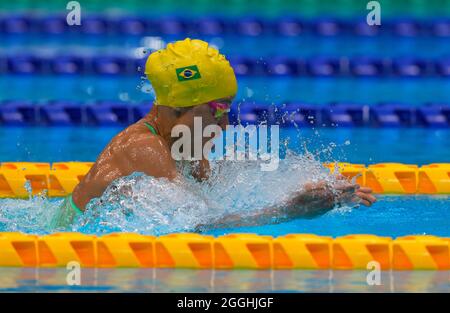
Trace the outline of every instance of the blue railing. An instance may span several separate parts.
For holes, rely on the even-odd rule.
[[[344,76],[367,77],[427,77],[431,76],[450,77],[450,57],[431,59],[412,57],[384,58],[367,57],[319,57],[299,58],[275,57],[266,60],[243,57],[230,57],[230,62],[238,76],[310,76],[327,77]],[[65,55],[45,56],[21,54],[22,55],[0,55],[0,73],[17,74],[66,74],[70,75],[79,74],[91,74],[106,75],[143,74],[145,63],[145,58],[141,58],[122,56],[113,56],[101,55],[97,56]]]
[[[276,106],[270,105],[244,103],[238,106],[234,105],[230,115],[230,120],[233,125],[239,122],[243,124],[258,124],[263,122],[271,125],[309,127],[433,127],[450,128],[450,104],[428,104],[417,107],[386,103],[371,106],[340,103],[321,105],[315,105],[300,103],[290,103]],[[85,104],[69,101],[54,101],[46,103],[34,103],[30,101],[3,101],[0,105],[0,125],[9,126],[75,126],[79,125],[92,126],[125,126],[135,122],[143,117],[150,111],[151,105],[147,104],[132,105],[122,102],[106,101],[90,104]]]
[[[394,19],[383,21],[382,27],[370,26],[363,20],[345,20],[334,18],[320,18],[311,20],[298,18],[283,18],[272,20],[250,17],[235,19],[215,17],[204,17],[196,19],[185,19],[181,17],[169,17],[155,18],[132,16],[84,16],[80,26],[68,26],[65,16],[14,15],[10,16],[0,16],[0,33],[17,35],[31,33],[41,33],[51,35],[73,34],[94,35],[124,35],[128,36],[159,35],[175,35],[179,34],[194,35],[219,36],[229,34],[253,37],[274,34],[278,36],[298,36],[308,33],[324,36],[353,35],[360,36],[369,36],[388,35],[412,37],[425,36],[450,37],[450,19],[417,20],[413,19]]]

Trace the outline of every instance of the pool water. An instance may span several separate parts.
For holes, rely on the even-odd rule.
[[[218,47],[223,54],[231,57],[238,56],[258,58],[268,58],[279,55],[286,57],[307,57],[320,55],[343,56],[355,57],[360,56],[399,57],[412,54],[417,57],[432,58],[447,56],[449,49],[445,37],[417,37],[413,38],[393,36],[378,36],[374,38],[358,36],[344,36],[336,40],[336,38],[309,34],[302,35],[301,39],[294,37],[286,37],[268,34],[253,38],[238,36],[230,34],[219,37],[199,35],[194,37],[209,42]],[[71,47],[87,55],[93,55],[101,53],[112,54],[111,50],[116,55],[135,55],[135,48],[148,45],[149,41],[162,41],[168,42],[185,39],[185,36],[164,36],[164,38],[153,36],[142,37],[138,36],[99,36],[95,37],[71,35],[49,37],[38,36],[34,34],[24,34],[19,37],[5,36],[3,41],[9,45],[6,51],[0,48],[0,52],[7,54],[24,54],[29,53],[46,55],[50,53],[67,54],[66,47]],[[429,49],[429,45],[433,45],[433,49]],[[45,47],[41,46],[44,39]]]
[[[269,104],[274,103],[280,105],[287,102],[302,103],[324,105],[331,102],[343,102],[361,105],[375,105],[381,102],[396,103],[407,106],[418,106],[427,103],[450,103],[450,80],[443,80],[437,77],[425,77],[420,79],[405,79],[383,78],[363,79],[343,77],[339,78],[289,77],[278,77],[272,82],[269,77],[240,77],[237,99],[247,99],[258,103]],[[154,97],[148,84],[144,81],[142,87],[139,75],[114,77],[104,76],[95,77],[87,75],[79,76],[67,76],[62,81],[59,76],[53,75],[31,76],[7,75],[0,77],[0,100],[22,100],[27,101],[70,100],[85,103],[104,100],[128,103],[150,103]]]
[[[332,292],[450,292],[450,271],[382,271],[380,277],[381,285],[368,285],[366,281],[367,271],[297,270],[278,270],[274,271],[262,270],[201,270],[179,269],[92,269],[86,268],[81,270],[81,286],[68,286],[66,282],[68,271],[64,269],[0,268],[0,292],[192,292],[196,293],[221,292],[319,292],[327,293]]]
[[[322,216],[312,219],[298,219],[279,224],[225,229],[207,230],[207,234],[218,235],[235,232],[247,232],[276,236],[291,233],[311,233],[335,237],[353,233],[372,234],[395,237],[414,234],[428,234],[440,236],[450,236],[449,216],[449,196],[381,196],[376,204],[371,208],[351,206],[333,210]],[[399,162],[415,164],[446,162],[450,151],[450,138],[448,130],[419,129],[333,129],[329,128],[315,129],[303,129],[285,128],[280,131],[281,142],[289,138],[289,147],[297,154],[305,153],[304,145],[321,162],[345,161],[355,163]],[[121,208],[103,207],[95,210],[105,210],[105,216],[89,215],[69,230],[98,234],[120,231],[136,231],[148,234],[162,234],[175,231],[193,231],[197,222],[194,217],[209,214],[210,208],[200,205],[202,199],[177,196],[185,193],[172,185],[166,185],[146,177],[146,182],[137,185],[135,193],[147,206],[134,208],[135,202],[119,199],[107,193],[102,198],[108,203],[119,201],[122,206],[135,211],[136,216],[141,215],[142,221],[130,219]],[[0,144],[3,160],[52,162],[59,161],[93,161],[110,139],[118,132],[121,128],[93,128],[79,127],[57,128],[31,128],[1,128]],[[229,178],[214,186],[212,194],[207,195],[209,201],[226,203],[218,208],[222,213],[229,212],[228,204],[243,214],[250,210],[272,204],[273,199],[281,199],[288,188],[295,188],[296,181],[313,177],[315,168],[311,164],[319,164],[299,159],[287,159],[289,176],[283,176],[286,169],[262,176],[251,169],[230,167],[230,173],[224,172],[221,176]],[[37,198],[32,200],[0,199],[0,231],[23,231],[29,233],[44,233],[53,231],[44,227],[51,211],[56,209],[62,200],[56,199],[49,200]],[[151,215],[152,210],[172,212],[177,206],[184,207],[176,213],[177,218],[168,223],[171,219],[170,215],[154,219]],[[305,168],[295,168],[296,162]],[[279,180],[285,183],[280,190]],[[17,143],[15,147],[9,147],[11,142]],[[432,149],[434,153],[430,156],[427,152]],[[34,150],[39,152],[40,157],[36,157]],[[93,131],[99,135],[92,137]],[[150,188],[154,194],[147,193]],[[234,179],[245,181],[238,183]],[[45,131],[46,137],[40,136]],[[258,178],[266,181],[258,182]]]
[[[280,128],[280,143],[289,137],[289,148],[297,153],[301,153],[305,144],[309,151],[319,156],[321,161],[337,161],[354,163],[369,164],[385,162],[394,162],[416,164],[444,163],[449,161],[450,151],[450,129],[396,128],[302,128],[298,131],[294,128]],[[113,137],[121,131],[124,127],[0,127],[0,153],[2,162],[49,162],[74,161],[93,162]]]
[[[245,232],[277,236],[292,233],[310,233],[327,236],[343,236],[349,234],[371,234],[394,237],[409,235],[419,235],[428,234],[446,237],[450,236],[450,227],[448,223],[450,219],[449,196],[433,197],[422,197],[402,196],[398,197],[384,196],[378,199],[378,203],[369,208],[363,207],[348,209],[335,209],[320,217],[312,219],[298,219],[281,224],[261,226],[236,228],[230,229],[209,231],[210,234],[216,235],[239,232]]]

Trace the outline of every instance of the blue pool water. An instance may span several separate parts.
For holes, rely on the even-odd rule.
[[[375,105],[381,102],[387,102],[416,106],[428,103],[450,103],[450,80],[443,80],[438,78],[404,79],[386,79],[326,78],[278,78],[273,81],[263,77],[241,77],[239,81],[239,86],[237,98],[264,104],[281,104],[287,102],[314,104],[326,104],[332,102],[344,102],[362,105]],[[142,88],[137,88],[140,83],[139,75],[114,77],[68,76],[62,80],[57,76],[48,75],[38,76],[29,76],[10,75],[0,77],[0,100],[38,100],[44,102],[50,100],[70,100],[85,103],[104,100],[122,101],[126,103],[134,103],[151,102],[154,94],[142,92]]]
[[[350,209],[336,209],[320,217],[313,219],[298,219],[285,223],[273,225],[250,227],[246,227],[222,230],[216,230],[208,232],[214,235],[237,232],[246,232],[277,236],[292,233],[311,233],[328,236],[343,236],[349,234],[371,234],[394,237],[414,234],[418,235],[429,234],[446,237],[450,235],[450,227],[447,221],[450,219],[449,196],[433,197],[399,197],[383,196],[378,199],[378,203],[369,208],[361,207]]]
[[[211,230],[207,234],[219,235],[234,232],[248,232],[278,236],[290,233],[311,233],[330,236],[337,236],[353,233],[368,233],[395,237],[412,234],[431,234],[441,236],[450,236],[450,229],[448,222],[450,216],[448,196],[384,196],[371,208],[360,207],[336,209],[316,219],[299,219],[279,224],[261,226]],[[304,146],[322,162],[345,161],[355,163],[399,162],[415,164],[446,162],[450,153],[450,130],[416,129],[333,129],[329,128],[313,129],[301,129],[287,128],[281,130],[281,141],[290,137],[289,147],[298,154],[305,153]],[[29,128],[0,128],[0,146],[2,150],[2,161],[95,161],[97,155],[120,128],[94,128],[80,127],[58,128]],[[22,231],[34,233],[42,233],[49,232],[39,222],[46,218],[46,211],[54,210],[61,200],[53,199],[49,201],[40,199],[28,200],[2,199],[0,203],[0,231]],[[104,224],[122,223],[121,228],[113,225],[98,227],[99,220],[87,219],[87,226],[80,222],[72,230],[100,234],[116,231],[135,231],[146,233],[160,234],[173,231],[192,231],[195,224],[192,220],[181,221],[182,227],[177,227],[177,222],[173,222],[173,227],[151,227],[143,222],[130,221],[120,214],[105,216]],[[282,191],[276,189],[278,179],[284,181],[285,186],[294,186],[297,174],[291,173],[292,177],[274,176],[263,176],[270,181],[262,183],[252,181],[241,186],[245,190],[243,196],[230,188],[230,192],[240,201],[241,214],[250,209],[245,203],[254,203],[255,208],[269,202],[255,192],[269,188],[273,193],[267,196],[276,199],[281,196]],[[169,196],[168,201],[148,199],[145,190],[139,195],[161,210],[165,210],[165,206],[179,205],[180,198]],[[310,177],[308,163],[300,163],[306,168],[297,170],[306,177]],[[156,191],[154,183],[149,180],[147,188]],[[184,208],[190,212],[195,213],[195,204],[193,208]],[[253,172],[249,171],[244,178],[250,178]],[[287,160],[293,164],[296,160]]]
[[[335,38],[305,35],[300,38],[293,38],[268,35],[252,38],[244,38],[237,36],[229,35],[220,37],[206,36],[194,36],[197,38],[205,40],[220,48],[221,52],[230,57],[237,56],[254,57],[258,58],[279,55],[290,57],[306,57],[320,55],[343,56],[360,56],[399,57],[412,54],[416,57],[432,58],[449,56],[450,50],[445,37],[440,38],[434,37],[418,37],[378,36],[374,38],[353,36]],[[161,40],[161,37],[153,36],[144,37],[122,36],[45,36],[45,37],[27,34],[17,37],[4,36],[3,40],[8,46],[8,50],[0,48],[0,52],[13,54],[20,53],[31,53],[52,51],[67,54],[67,47],[92,54],[116,52],[115,54],[121,54],[132,53],[135,48],[148,45],[149,40]],[[185,39],[184,36],[164,36],[163,41],[168,42]],[[45,47],[41,44],[45,39]],[[428,49],[432,45],[434,49]]]
[[[386,162],[395,162],[415,164],[445,163],[449,161],[450,151],[450,130],[446,129],[402,128],[397,129],[351,128],[303,128],[298,131],[294,128],[280,128],[280,141],[290,138],[289,148],[298,153],[302,153],[304,143],[310,152],[319,153],[322,161],[339,161],[366,164]],[[0,153],[2,162],[16,162],[20,161],[35,162],[80,161],[91,162],[95,161],[98,155],[112,138],[124,128],[118,127],[1,127],[0,132]],[[337,146],[330,149],[330,143]]]

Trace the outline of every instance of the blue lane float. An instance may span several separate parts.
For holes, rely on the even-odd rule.
[[[40,33],[52,35],[82,34],[98,36],[113,35],[139,36],[146,35],[180,35],[185,34],[217,36],[235,34],[246,37],[254,37],[273,34],[279,36],[291,37],[306,34],[310,34],[328,37],[345,35],[368,36],[387,35],[403,37],[431,36],[444,37],[450,37],[450,19],[442,18],[427,20],[406,19],[402,18],[383,21],[383,28],[377,27],[369,27],[364,19],[352,19],[348,20],[331,17],[327,18],[305,19],[294,17],[283,17],[276,19],[270,19],[250,17],[231,18],[209,17],[203,17],[198,20],[188,20],[180,16],[152,17],[130,16],[94,15],[84,16],[82,25],[75,27],[67,27],[66,15],[32,15],[18,14],[16,15],[0,15],[0,33],[18,35],[30,33]]]
[[[383,76],[388,74],[390,69],[388,61],[379,58],[363,57],[358,57],[350,60],[349,65],[349,70],[351,75],[361,77],[376,77]]]
[[[415,57],[380,58],[374,57],[332,57],[318,56],[305,59],[274,56],[269,59],[258,59],[247,57],[231,56],[229,60],[237,76],[261,76],[284,77],[288,76],[295,77],[301,76],[318,77],[356,77],[360,78],[375,77],[409,78],[422,77],[450,77],[450,58],[446,57],[434,59],[427,59]],[[145,64],[146,57],[136,57],[123,54],[119,55],[76,55],[70,54],[56,55],[41,55],[35,54],[0,55],[0,73],[19,75],[51,74],[82,75],[143,75],[142,70]]]
[[[370,125],[374,126],[383,127],[409,127],[417,125],[425,125],[425,123],[421,123],[417,121],[417,117],[419,113],[417,109],[407,106],[399,104],[391,103],[383,104],[376,106],[371,107],[369,113]]]
[[[230,114],[230,120],[232,124],[242,123],[243,125],[264,123],[284,127],[395,127],[415,127],[450,128],[450,104],[429,104],[415,107],[394,103],[384,103],[371,106],[345,103],[338,103],[319,105],[304,103],[289,103],[280,105],[248,104],[233,108]],[[91,104],[85,104],[69,101],[51,101],[47,103],[34,103],[30,101],[2,101],[0,105],[0,125],[7,126],[125,126],[138,120],[148,113],[151,107],[150,103],[140,104],[130,104],[114,101],[103,101]]]

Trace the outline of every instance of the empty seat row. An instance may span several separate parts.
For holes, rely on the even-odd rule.
[[[152,34],[171,35],[191,34],[196,35],[216,35],[234,34],[251,37],[269,34],[285,36],[297,36],[307,33],[323,36],[349,35],[368,36],[375,36],[383,34],[409,37],[427,35],[442,37],[450,37],[450,19],[417,20],[411,19],[400,19],[383,21],[382,27],[368,25],[365,20],[342,20],[334,18],[320,18],[312,20],[285,17],[277,20],[270,20],[247,17],[236,19],[209,17],[204,17],[189,20],[181,17],[172,17],[158,18],[131,16],[116,17],[102,16],[83,16],[81,26],[69,26],[64,15],[58,16],[39,16],[19,15],[7,16],[0,16],[0,32],[7,34],[43,33],[57,35],[57,34],[78,33],[89,35],[135,35],[139,36]]]
[[[230,122],[235,125],[239,119],[243,125],[265,123],[284,126],[331,127],[360,127],[364,126],[383,127],[450,127],[450,104],[430,104],[414,107],[403,104],[387,103],[372,106],[340,103],[336,103],[325,105],[316,105],[301,103],[290,103],[277,106],[271,106],[260,104],[242,104],[239,109],[234,105],[230,114]],[[81,125],[102,126],[124,126],[135,122],[147,114],[151,109],[151,104],[130,104],[112,101],[106,101],[90,104],[85,104],[69,101],[53,101],[43,104],[39,104],[28,101],[2,101],[0,105],[0,125],[23,126],[34,125],[71,126]]]
[[[246,76],[250,75],[259,76],[263,75],[276,76],[317,76],[321,77],[346,76],[369,77],[390,76],[411,77],[434,76],[450,77],[450,56],[436,59],[426,59],[414,57],[383,58],[369,57],[328,57],[318,56],[305,59],[301,58],[274,57],[267,60],[256,59],[245,57],[233,57],[228,58],[237,75]],[[16,55],[0,55],[0,73],[21,74],[93,74],[106,75],[141,74],[145,64],[145,58],[140,58],[112,55],[87,56],[75,55],[60,55],[52,57],[27,54],[20,54]]]

